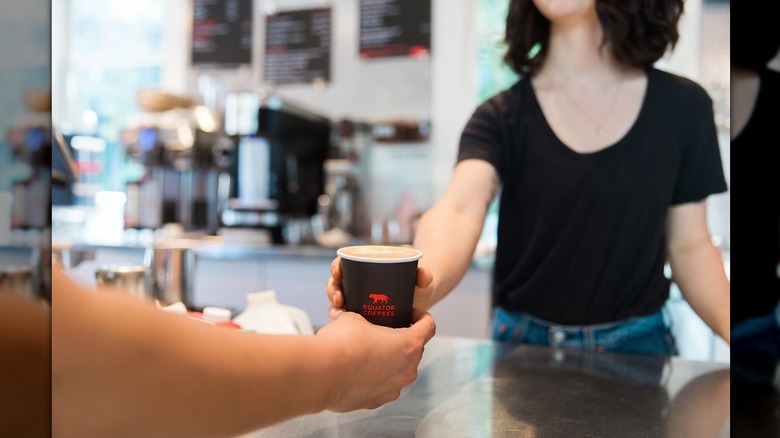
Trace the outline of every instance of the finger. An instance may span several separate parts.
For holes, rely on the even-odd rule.
[[[423,312],[419,319],[416,320],[413,324],[408,330],[422,337],[426,343],[432,339],[435,334],[436,326],[435,322],[431,314],[427,312]]]
[[[326,288],[326,292],[328,299],[332,303],[334,297],[334,293],[339,290],[339,285],[334,281],[332,277],[328,279],[328,280]]]
[[[341,280],[341,261],[340,257],[337,256],[331,263],[330,267],[331,277],[338,282],[342,281]]]
[[[337,290],[333,292],[332,297],[332,302],[334,306],[335,307],[339,308],[343,308],[344,306],[343,292]]]
[[[431,285],[433,280],[433,276],[430,270],[422,267],[418,267],[417,272],[416,283],[416,287],[421,288],[425,288]]]
[[[327,288],[328,298],[332,306],[339,308],[344,307],[344,303],[343,294],[341,290],[333,282],[329,282],[329,284]]]
[[[340,308],[336,308],[332,306],[329,307],[328,316],[330,321],[334,321],[345,312],[344,310]]]

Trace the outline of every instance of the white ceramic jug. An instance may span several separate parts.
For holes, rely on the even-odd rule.
[[[299,308],[279,303],[274,289],[247,294],[247,308],[232,320],[246,330],[252,330],[259,333],[278,334],[297,334],[314,335],[314,329],[306,312]]]

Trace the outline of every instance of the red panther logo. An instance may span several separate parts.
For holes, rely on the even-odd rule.
[[[390,299],[387,295],[383,294],[377,294],[373,293],[368,295],[373,301],[374,302],[371,304],[384,303],[387,304]]]

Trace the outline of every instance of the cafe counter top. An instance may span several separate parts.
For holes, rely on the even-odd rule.
[[[65,241],[59,241],[54,246],[54,252],[58,255],[66,254],[70,257],[79,259],[88,258],[95,258],[95,253],[142,253],[146,250],[153,247],[172,248],[191,248],[199,259],[210,260],[263,260],[271,258],[291,258],[309,260],[323,260],[329,263],[336,255],[337,248],[313,244],[292,244],[276,245],[247,242],[230,241],[214,236],[208,236],[199,238],[181,238],[161,240],[154,243],[111,245]],[[493,252],[483,252],[475,255],[471,267],[480,270],[491,270],[493,261]],[[349,242],[349,245],[359,245],[369,243],[361,240]]]
[[[327,411],[300,417],[248,434],[243,437],[444,437],[726,437],[730,435],[729,364],[689,361],[674,357],[670,358],[606,353],[596,353],[523,345],[517,346],[479,339],[435,336],[426,347],[417,380],[403,391],[398,399],[374,410],[362,410],[338,414]]]

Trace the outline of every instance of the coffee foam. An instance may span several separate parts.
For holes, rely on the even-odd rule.
[[[366,261],[380,263],[394,263],[418,260],[422,256],[422,252],[416,249],[408,247],[377,245],[362,245],[360,246],[352,246],[339,249],[337,253],[340,257],[357,261]]]

